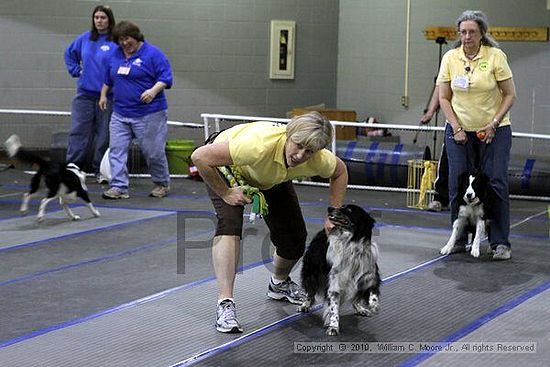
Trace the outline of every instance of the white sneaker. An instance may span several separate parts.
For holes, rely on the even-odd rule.
[[[105,199],[115,200],[118,199],[127,199],[129,198],[129,194],[127,192],[115,187],[112,187],[104,192],[103,191],[102,197]]]
[[[162,198],[168,195],[170,188],[166,186],[160,185],[156,185],[151,192],[149,196],[157,198]]]
[[[439,212],[442,210],[442,206],[441,202],[440,202],[436,200],[432,200],[428,205],[428,206],[427,210],[430,211]]]
[[[502,244],[500,244],[496,246],[496,248],[492,251],[493,255],[492,259],[497,261],[510,260],[511,258],[511,248]]]
[[[225,299],[218,305],[217,310],[216,328],[219,332],[226,333],[242,333],[243,329],[240,324],[237,318],[236,314],[236,310],[235,303],[229,299]]]

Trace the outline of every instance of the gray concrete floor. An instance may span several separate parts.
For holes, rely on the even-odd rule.
[[[443,365],[494,366],[541,365],[550,358],[549,297],[549,245],[548,202],[513,201],[511,208],[513,260],[496,264],[485,257],[476,260],[465,253],[441,258],[437,252],[450,234],[448,212],[434,213],[406,208],[406,194],[349,190],[346,198],[374,213],[378,226],[376,238],[381,250],[382,311],[371,319],[359,319],[348,311],[342,318],[342,333],[336,340],[324,336],[319,312],[304,316],[294,314],[294,307],[264,300],[269,271],[270,248],[265,223],[246,225],[241,262],[244,268],[237,278],[238,304],[245,330],[242,336],[220,335],[212,326],[216,297],[209,243],[214,228],[213,211],[202,183],[184,179],[173,179],[171,196],[158,200],[147,196],[152,184],[146,179],[132,179],[130,200],[108,201],[101,199],[102,186],[89,182],[92,199],[103,215],[93,219],[86,208],[78,204],[74,209],[83,219],[77,223],[68,221],[56,203],[51,203],[44,223],[37,223],[34,217],[37,207],[35,201],[27,218],[18,215],[21,193],[26,190],[30,176],[17,170],[0,172],[0,366],[127,365],[160,366],[197,364],[206,365],[365,365]],[[336,342],[378,342],[439,342],[473,343],[480,342],[513,342],[536,343],[536,353],[358,353],[299,354],[292,350],[296,342]],[[321,228],[328,197],[327,188],[297,186],[310,237]],[[154,312],[154,306],[165,310],[166,322],[134,330],[130,343],[114,325],[137,322],[128,312]],[[168,349],[169,341],[153,343],[149,329],[156,329],[157,335],[179,335],[178,343]],[[91,335],[100,338],[114,335],[117,341],[97,349],[85,343]],[[119,356],[121,339],[132,352],[123,358]],[[167,307],[164,294],[179,298],[173,308]],[[191,317],[192,325],[177,323]],[[80,357],[93,362],[82,364]]]

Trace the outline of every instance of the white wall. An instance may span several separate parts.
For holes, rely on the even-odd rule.
[[[114,0],[106,2],[113,10],[117,20],[131,20],[139,26],[148,41],[157,45],[167,54],[174,72],[174,87],[167,92],[170,120],[200,122],[200,112],[284,117],[286,112],[295,107],[324,103],[334,108],[336,104],[336,68],[339,1],[334,0]],[[92,8],[104,2],[85,0],[50,0],[46,1],[26,0],[0,0],[0,109],[37,109],[69,111],[75,88],[75,81],[68,76],[63,63],[63,50],[77,35],[90,28]],[[294,80],[269,80],[269,32],[271,19],[296,20],[296,76]],[[7,115],[0,115],[0,137],[16,132],[20,134],[28,146],[48,147],[52,132],[69,129],[69,118]],[[172,129],[170,134],[193,134],[202,136],[194,131]]]

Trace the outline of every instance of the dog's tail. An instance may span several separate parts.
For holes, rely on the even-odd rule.
[[[29,151],[22,149],[22,145],[19,136],[13,133],[4,143],[4,147],[7,153],[10,158],[16,158],[22,161],[32,164],[37,164],[41,168],[45,167],[48,163],[44,159],[37,155]]]

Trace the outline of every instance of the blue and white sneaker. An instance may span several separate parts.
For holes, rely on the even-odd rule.
[[[305,293],[303,289],[289,277],[283,282],[279,284],[274,284],[272,279],[271,279],[268,287],[267,296],[272,299],[286,301],[295,304],[302,304],[307,298]]]

